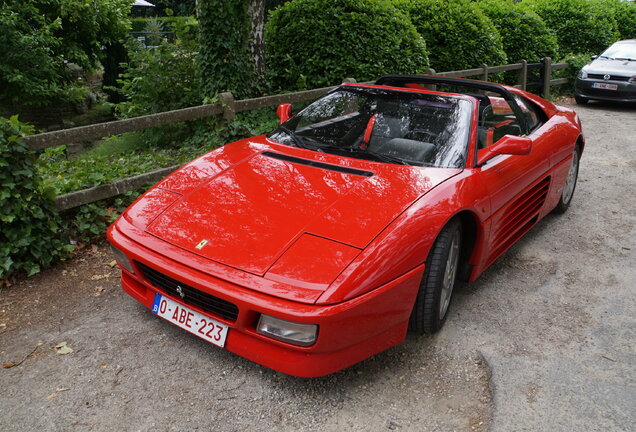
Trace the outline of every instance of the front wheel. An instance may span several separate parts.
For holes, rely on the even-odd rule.
[[[425,270],[410,319],[409,326],[411,330],[421,333],[435,333],[441,329],[447,317],[457,274],[459,269],[462,235],[462,228],[458,219],[454,219],[443,228],[430,251],[425,266]]]
[[[588,103],[589,99],[586,98],[581,96],[575,95],[575,102],[579,105],[585,105]]]
[[[555,213],[560,214],[564,213],[569,207],[577,184],[579,167],[580,155],[580,147],[577,145],[572,155],[571,163],[559,202],[554,211]]]

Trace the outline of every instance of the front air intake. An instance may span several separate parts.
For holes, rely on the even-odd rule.
[[[184,303],[195,306],[204,311],[230,321],[236,321],[238,314],[238,308],[235,304],[199,290],[176,280],[142,263],[135,261],[135,264],[145,279],[151,284],[165,293]],[[177,287],[180,287],[183,297],[177,292]]]

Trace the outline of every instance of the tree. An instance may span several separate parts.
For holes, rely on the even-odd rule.
[[[256,87],[257,70],[262,70],[263,64],[258,41],[251,41],[262,34],[261,25],[264,14],[264,3],[260,0],[251,0],[247,2],[232,0],[208,0],[197,2],[197,15],[199,23],[199,36],[200,48],[199,57],[202,80],[202,86],[206,97],[213,97],[221,92],[229,91],[238,97],[245,97],[251,95]]]

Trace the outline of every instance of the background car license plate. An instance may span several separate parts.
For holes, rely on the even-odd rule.
[[[618,85],[616,84],[600,83],[596,82],[592,84],[593,89],[594,88],[605,89],[612,90],[616,90],[618,89]]]
[[[199,337],[212,343],[220,347],[224,347],[228,331],[228,326],[190,309],[156,292],[152,311],[159,316]]]

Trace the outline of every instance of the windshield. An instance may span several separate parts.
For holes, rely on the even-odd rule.
[[[616,43],[603,52],[600,57],[612,59],[625,60],[631,60],[636,61],[636,43]]]
[[[400,164],[446,168],[464,168],[470,129],[471,105],[469,101],[457,97],[378,89],[348,87],[339,89],[311,104],[271,133],[268,138],[284,144],[369,160]]]

